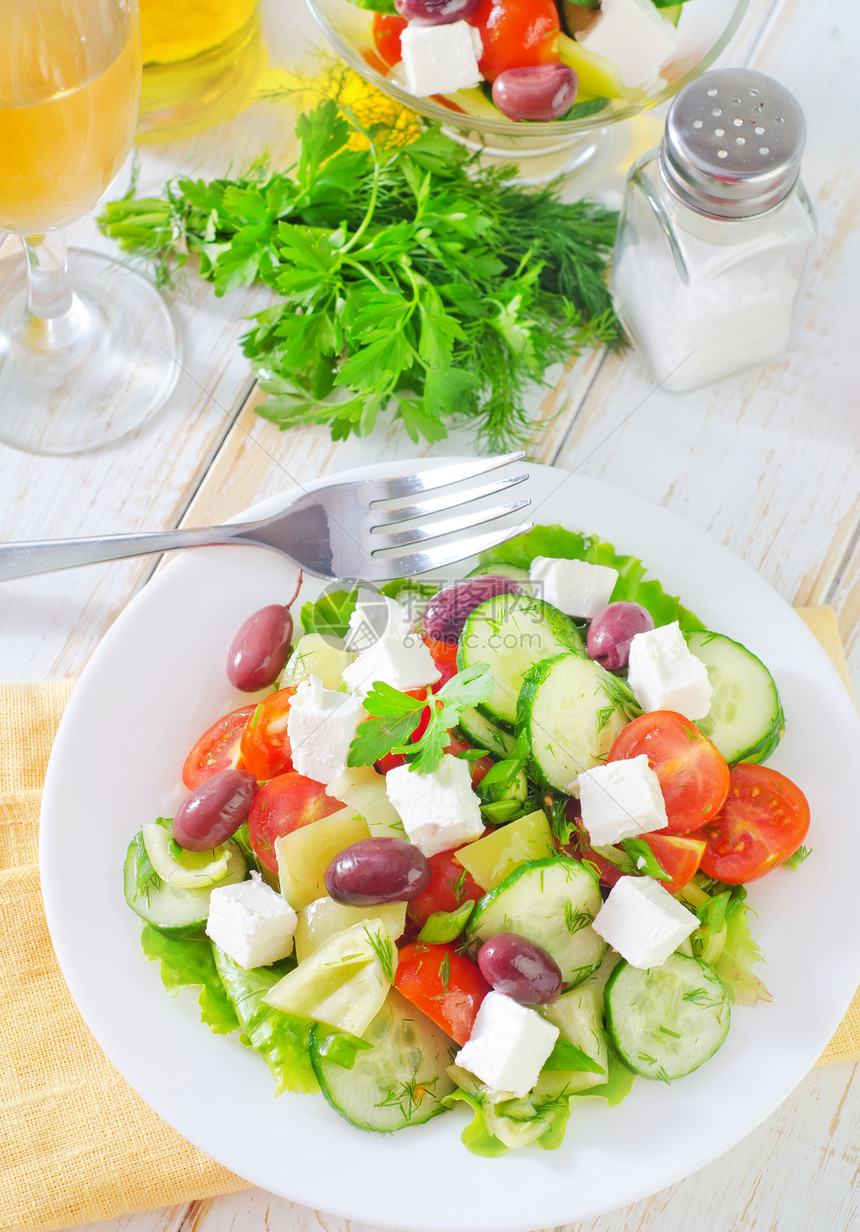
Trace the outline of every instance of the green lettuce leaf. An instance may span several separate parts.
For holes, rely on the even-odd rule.
[[[735,900],[729,904],[725,922],[726,936],[720,955],[712,965],[714,970],[726,988],[734,1004],[752,1006],[761,1001],[771,1001],[771,995],[765,985],[752,971],[752,965],[763,960],[763,952],[754,939],[750,927],[750,915],[755,913],[743,901]]]
[[[202,931],[199,935],[177,938],[166,935],[151,925],[145,924],[141,934],[141,946],[146,957],[160,962],[162,983],[173,996],[183,987],[196,987],[200,989],[198,998],[201,1011],[201,1019],[215,1034],[229,1034],[238,1029],[239,1021],[217,971],[209,938]]]
[[[260,1055],[275,1079],[276,1095],[285,1090],[310,1093],[319,1089],[309,1056],[309,1038],[313,1022],[286,1013],[266,1004],[262,998],[284,974],[295,966],[295,959],[288,959],[271,966],[245,970],[213,944],[214,963],[242,1030],[241,1040]]]
[[[704,628],[702,622],[680,603],[679,599],[666,593],[659,581],[645,577],[646,568],[638,558],[618,553],[612,544],[578,532],[569,531],[557,524],[546,526],[536,526],[532,530],[482,554],[482,564],[497,562],[528,569],[533,559],[538,556],[578,559],[615,568],[620,573],[612,599],[637,602],[648,610],[658,626],[677,621],[684,632]]]
[[[522,1098],[513,1097],[502,1099],[467,1071],[455,1065],[448,1069],[459,1087],[441,1101],[448,1107],[462,1101],[473,1110],[473,1118],[461,1135],[461,1140],[471,1153],[488,1157],[503,1155],[509,1150],[535,1144],[544,1149],[555,1149],[561,1144],[570,1113],[570,1095],[565,1095],[541,1098],[534,1090]]]

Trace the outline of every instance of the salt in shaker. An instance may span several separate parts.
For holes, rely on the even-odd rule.
[[[799,103],[781,84],[759,72],[734,68],[711,71],[690,82],[672,102],[661,147],[638,162],[628,176],[611,281],[614,304],[622,324],[663,389],[679,392],[697,388],[746,368],[777,359],[788,351],[816,232],[814,211],[799,177],[806,125]]]

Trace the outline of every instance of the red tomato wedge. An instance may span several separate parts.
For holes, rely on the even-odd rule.
[[[668,823],[663,833],[686,834],[699,829],[720,811],[728,795],[730,779],[728,765],[714,745],[701,734],[691,721],[674,711],[654,711],[639,716],[624,728],[614,742],[608,760],[613,761],[645,755],[658,777],[666,806]]]
[[[453,944],[427,944],[416,942],[399,949],[394,986],[403,996],[435,1022],[459,1044],[464,1044],[470,1036],[480,1004],[490,988],[475,963],[459,953]]]
[[[706,848],[705,839],[694,835],[675,835],[663,833],[647,833],[639,836],[649,847],[668,877],[659,879],[668,892],[674,894],[687,885],[699,868]],[[613,864],[591,847],[584,829],[578,827],[567,848],[575,857],[591,862],[597,867],[602,885],[610,889],[624,874],[624,870]]]
[[[260,781],[267,780],[292,769],[291,750],[287,729],[290,702],[296,690],[291,687],[272,692],[254,709],[242,735],[241,744],[242,765]]]
[[[556,47],[559,25],[558,12],[554,0],[481,0],[477,8],[469,19],[469,24],[479,31],[482,44],[482,54],[478,61],[481,72],[491,82],[506,69],[558,62]]]
[[[234,769],[241,766],[240,745],[242,734],[256,706],[251,705],[243,707],[223,716],[198,739],[186,758],[182,770],[182,781],[189,790],[195,789],[206,779],[226,769]]]
[[[372,25],[372,36],[376,50],[386,67],[383,73],[398,63],[402,59],[401,48],[401,35],[408,23],[404,18],[394,15],[389,15],[376,12],[373,16]]]
[[[435,666],[441,673],[441,679],[433,685],[434,689],[438,689],[457,673],[457,654],[458,646],[457,642],[451,643],[430,638],[422,634],[422,639],[429,650]]]
[[[411,919],[422,927],[433,912],[452,912],[468,901],[476,901],[485,893],[467,871],[454,859],[454,851],[443,851],[429,857],[432,878],[426,888],[408,903],[407,911]]]
[[[802,791],[789,779],[778,771],[762,765],[741,763],[732,767],[730,789],[722,811],[701,829],[708,844],[700,866],[706,874],[728,884],[739,884],[758,879],[783,862],[797,850],[806,835],[810,819],[809,805]]]
[[[273,873],[278,873],[274,847],[275,839],[307,825],[343,807],[342,803],[327,796],[324,785],[292,771],[271,778],[262,785],[254,798],[248,818],[249,838],[252,847],[259,860]]]

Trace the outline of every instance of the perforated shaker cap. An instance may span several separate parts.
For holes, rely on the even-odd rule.
[[[798,179],[806,134],[805,117],[796,99],[783,85],[766,75],[747,69],[727,68],[704,73],[678,92],[670,108],[660,152],[660,169],[670,189],[697,212],[720,218],[743,218],[758,215],[775,207],[790,194]]]

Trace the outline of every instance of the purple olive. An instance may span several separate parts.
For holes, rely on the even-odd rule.
[[[424,632],[432,639],[453,644],[457,642],[468,617],[475,608],[494,597],[505,594],[525,594],[524,586],[508,576],[496,574],[486,574],[470,579],[466,579],[440,591],[431,598],[424,609],[422,620]]]
[[[486,980],[494,989],[523,1004],[543,1004],[556,1000],[562,990],[562,976],[559,966],[549,953],[540,946],[516,933],[502,933],[484,942],[477,956],[478,967]]]
[[[497,75],[492,87],[493,101],[504,115],[515,121],[551,121],[559,118],[570,108],[576,98],[578,87],[577,74],[568,66],[560,63],[510,68]]]
[[[293,629],[293,619],[288,607],[277,604],[264,607],[245,620],[233,641],[228,654],[227,675],[230,682],[235,688],[245,692],[253,692],[273,684],[283,670],[289,654]]]
[[[257,779],[249,771],[231,768],[210,776],[189,794],[180,806],[173,820],[173,838],[183,849],[196,851],[208,850],[229,839],[246,819],[258,787]]]
[[[395,837],[377,837],[358,841],[343,850],[331,861],[324,877],[326,887],[332,899],[342,904],[361,906],[410,900],[422,892],[430,881],[432,869],[425,855],[413,844]]]
[[[478,6],[480,0],[394,0],[395,8],[400,16],[419,25],[435,25],[446,24],[465,19],[472,15]]]
[[[630,643],[636,634],[654,629],[654,621],[650,613],[638,603],[627,601],[617,601],[600,610],[590,623],[586,639],[586,654],[608,670],[613,671],[626,667],[628,663]]]

